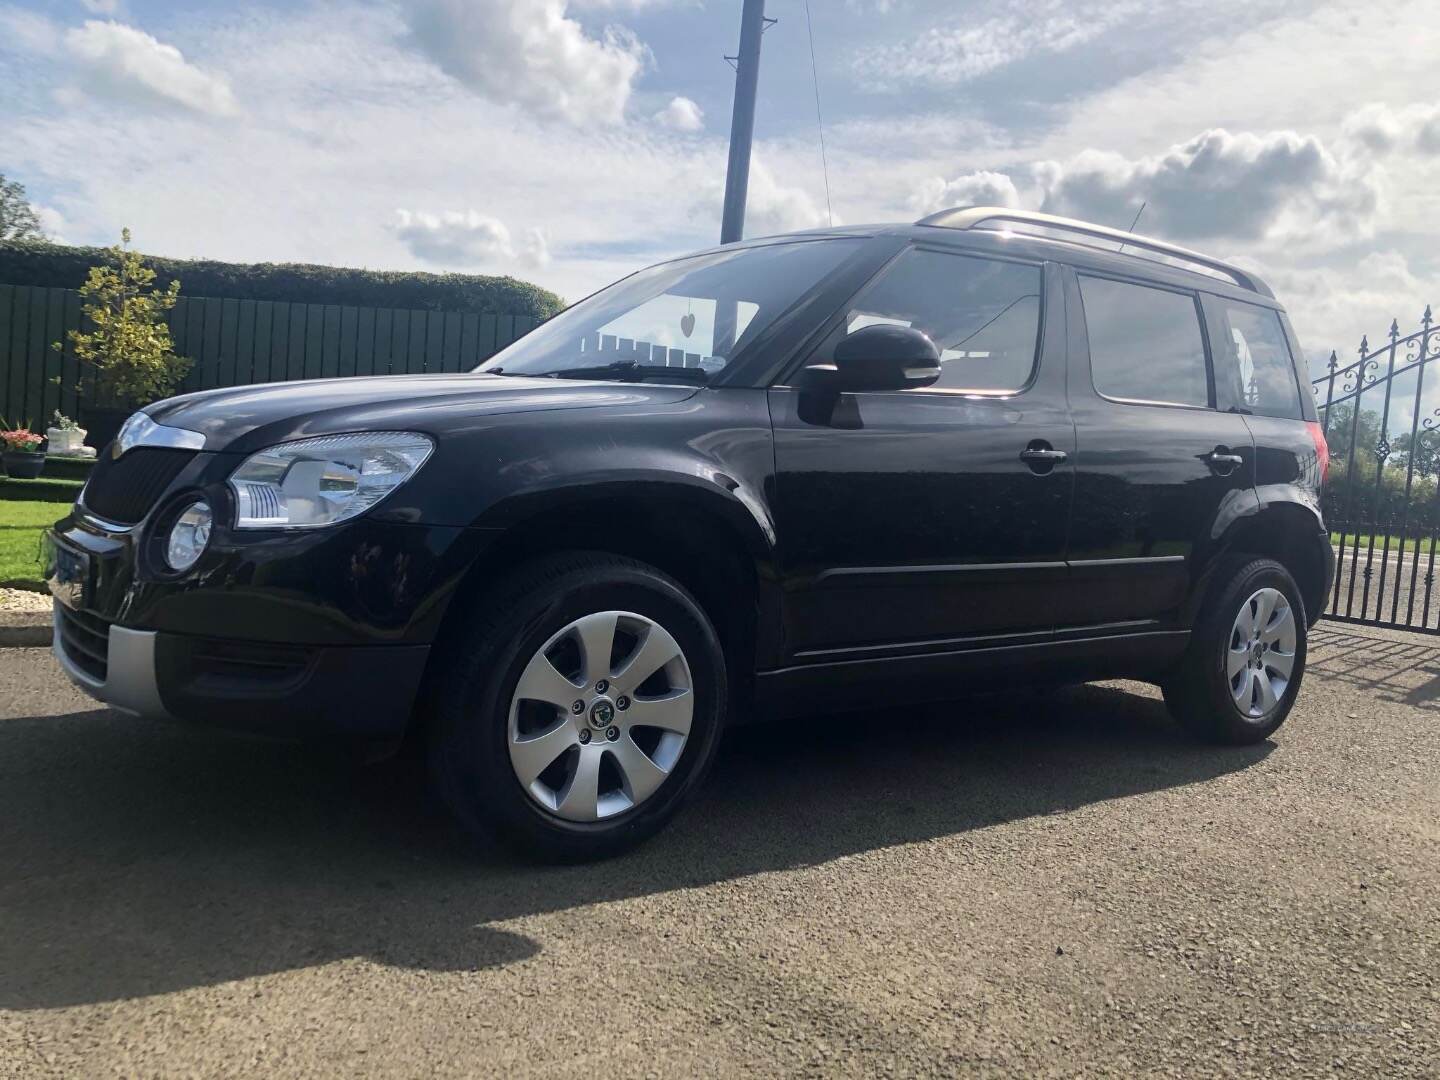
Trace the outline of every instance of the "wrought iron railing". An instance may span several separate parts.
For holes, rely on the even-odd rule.
[[[1331,455],[1331,476],[1322,505],[1336,555],[1336,572],[1325,613],[1328,618],[1440,633],[1440,591],[1434,590],[1435,548],[1440,541],[1440,409],[1425,409],[1426,368],[1440,353],[1440,328],[1434,327],[1431,310],[1427,305],[1418,330],[1402,337],[1397,320],[1392,320],[1387,342],[1374,349],[1363,336],[1356,360],[1343,366],[1332,351],[1325,375],[1311,382]],[[1402,427],[1391,429],[1392,414],[1398,400]],[[1378,411],[1366,409],[1367,401],[1379,401]]]

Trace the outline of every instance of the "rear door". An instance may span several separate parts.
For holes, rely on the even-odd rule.
[[[1219,411],[1199,298],[1195,292],[1083,271],[1066,273],[1071,337],[1071,404],[1077,428],[1076,494],[1068,552],[1072,583],[1057,615],[1060,627],[1073,629],[1174,623],[1228,524],[1254,507],[1254,444],[1241,414]]]

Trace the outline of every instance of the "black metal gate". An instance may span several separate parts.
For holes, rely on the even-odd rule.
[[[1326,375],[1312,383],[1330,452],[1330,470],[1322,507],[1337,559],[1337,569],[1326,613],[1326,618],[1440,634],[1440,589],[1435,589],[1436,544],[1440,542],[1440,409],[1425,409],[1427,366],[1440,355],[1440,329],[1434,329],[1428,305],[1416,332],[1403,336],[1393,320],[1387,343],[1375,349],[1362,337],[1357,360],[1343,367],[1332,351]],[[1432,398],[1440,391],[1440,378],[1430,375]]]

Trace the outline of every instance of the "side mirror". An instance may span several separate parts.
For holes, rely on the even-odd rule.
[[[911,327],[875,323],[860,329],[842,339],[834,348],[832,364],[814,364],[805,369],[805,388],[839,394],[868,391],[889,391],[920,388],[934,384],[940,376],[940,351],[928,335]]]

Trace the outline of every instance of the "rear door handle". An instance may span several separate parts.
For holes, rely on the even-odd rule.
[[[1213,471],[1220,475],[1228,475],[1243,464],[1244,460],[1242,456],[1228,452],[1228,448],[1218,447],[1203,458]]]

